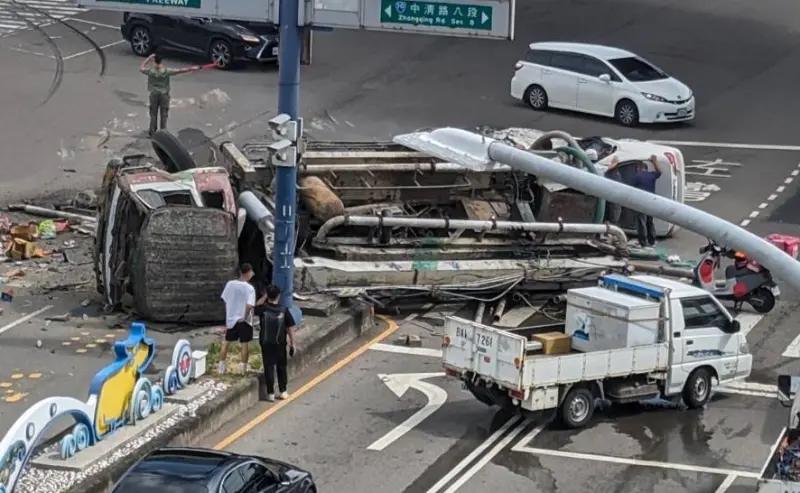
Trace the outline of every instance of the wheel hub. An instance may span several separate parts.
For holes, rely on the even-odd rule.
[[[588,414],[589,410],[589,403],[585,398],[581,397],[573,400],[570,404],[569,410],[571,418],[576,422],[581,422],[585,419]]]
[[[700,401],[704,399],[708,390],[706,380],[701,378],[696,381],[694,387],[695,394],[696,398]]]

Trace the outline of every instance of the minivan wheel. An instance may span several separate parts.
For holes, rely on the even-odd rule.
[[[639,113],[636,105],[632,100],[623,99],[617,105],[615,111],[615,118],[622,126],[631,127],[637,125],[639,121]]]
[[[151,54],[153,50],[153,45],[151,33],[145,26],[137,26],[131,31],[130,42],[132,50],[137,56],[147,56]]]
[[[546,91],[540,85],[532,85],[526,89],[524,96],[524,101],[530,106],[537,111],[546,109],[548,105],[548,97]]]
[[[686,406],[691,409],[701,408],[707,403],[711,396],[711,376],[707,369],[703,368],[699,368],[692,372],[685,383],[682,397]]]

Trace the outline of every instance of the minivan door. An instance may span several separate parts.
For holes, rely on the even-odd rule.
[[[582,72],[578,77],[578,107],[583,111],[604,116],[614,116],[614,95],[617,83],[613,79],[618,78],[611,69],[602,60],[587,56],[582,56],[583,62]],[[600,75],[606,75],[611,79],[608,81],[599,80]]]
[[[542,73],[543,86],[547,92],[550,106],[567,109],[573,109],[577,108],[578,82],[579,71],[583,70],[583,62],[581,56],[576,54],[565,52],[553,52],[551,60],[550,67],[543,68]]]

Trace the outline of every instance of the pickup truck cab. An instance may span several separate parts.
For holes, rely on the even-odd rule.
[[[739,323],[713,295],[704,290],[678,281],[649,276],[608,275],[601,278],[597,287],[568,290],[565,323],[515,329],[495,328],[455,317],[446,318],[443,340],[443,366],[448,375],[461,379],[465,387],[484,403],[524,411],[558,410],[558,417],[568,428],[584,427],[591,419],[598,401],[603,404],[638,402],[655,398],[681,398],[689,408],[702,407],[708,402],[714,381],[721,383],[748,377],[752,367],[752,358],[746,338],[740,332]],[[569,337],[569,349],[550,355],[541,342],[542,335],[562,332]]]

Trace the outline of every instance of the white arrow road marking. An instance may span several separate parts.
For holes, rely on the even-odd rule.
[[[435,373],[395,374],[379,374],[378,376],[397,397],[401,398],[409,388],[413,388],[423,393],[428,400],[425,406],[406,420],[367,448],[369,450],[381,451],[417,426],[441,407],[446,401],[448,396],[445,390],[435,385],[422,381],[425,379],[444,376],[443,372]]]

